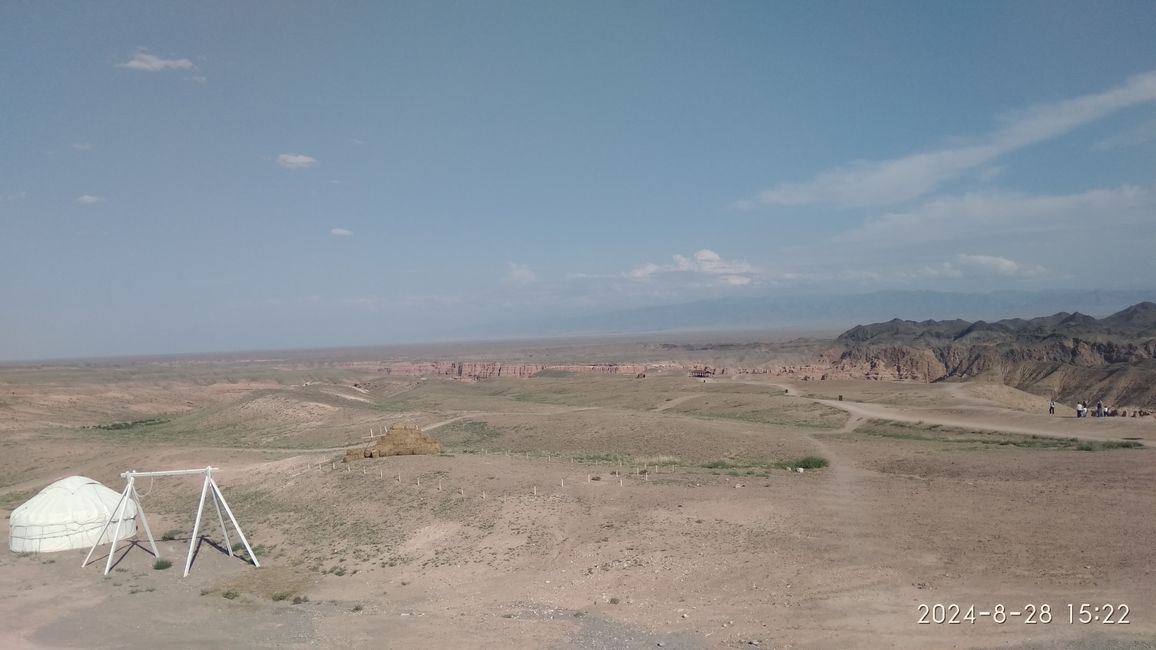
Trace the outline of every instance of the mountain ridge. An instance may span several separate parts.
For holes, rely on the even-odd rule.
[[[1028,319],[1016,318],[993,322],[956,320],[915,322],[897,319],[850,328],[834,340],[844,348],[832,365],[834,370],[852,376],[871,376],[932,382],[968,379],[990,379],[1034,393],[1069,401],[1092,398],[1151,407],[1156,404],[1156,303],[1143,301],[1099,319],[1076,312],[1062,312]]]

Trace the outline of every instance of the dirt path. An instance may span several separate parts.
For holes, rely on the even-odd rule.
[[[999,415],[1021,415],[995,413],[994,417],[982,418],[953,417],[928,410],[907,410],[888,405],[820,399],[810,401],[846,411],[854,418],[888,420],[915,423],[936,424],[945,426],[1029,435],[1038,435],[1054,437],[1073,437],[1092,440],[1119,439],[1123,437],[1134,437],[1150,443],[1156,442],[1156,435],[1151,426],[1136,426],[1135,430],[1121,431],[1119,426],[1097,431],[1092,428],[1101,423],[1091,420],[1088,428],[1076,431],[1070,430],[1069,418],[1055,417],[1059,424],[1050,426],[1044,425],[1016,423]]]
[[[661,403],[651,410],[655,412],[661,412],[677,406],[695,398],[702,397],[706,394],[704,393],[697,394],[685,395]]]
[[[1077,420],[1066,416],[1039,416],[1008,408],[996,402],[972,394],[963,383],[945,384],[945,392],[962,404],[946,409],[903,407],[887,404],[845,401],[803,397],[793,385],[772,382],[732,380],[736,383],[782,388],[788,396],[800,397],[809,401],[839,409],[849,414],[850,418],[839,431],[843,433],[852,431],[870,418],[915,423],[922,423],[1017,434],[1097,440],[1134,439],[1148,445],[1156,445],[1156,424],[1150,420],[1115,418]]]

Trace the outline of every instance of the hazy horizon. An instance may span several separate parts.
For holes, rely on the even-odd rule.
[[[336,5],[117,2],[88,5],[8,4],[0,7],[0,82],[9,90],[0,110],[0,359],[25,360],[389,345],[502,326],[515,339],[519,323],[565,323],[639,309],[707,300],[927,290],[947,292],[1147,290],[1156,267],[1156,4],[1039,2],[974,4],[554,3]]]

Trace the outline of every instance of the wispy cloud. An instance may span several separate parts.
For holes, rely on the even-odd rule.
[[[105,197],[87,194],[83,194],[75,199],[75,202],[82,205],[91,205],[105,202]]]
[[[1018,262],[1004,257],[991,255],[959,254],[956,261],[962,266],[1002,275],[1015,275],[1025,271],[1024,267]]]
[[[526,265],[513,262],[507,262],[508,272],[506,277],[506,281],[511,284],[520,285],[526,285],[537,281],[537,275]]]
[[[711,277],[718,284],[730,286],[744,286],[752,283],[761,272],[754,266],[745,261],[724,259],[717,253],[709,249],[701,249],[689,257],[677,254],[672,257],[674,263],[664,264],[646,263],[636,266],[624,275],[635,280],[647,280],[669,274],[688,274]]]
[[[760,193],[756,199],[739,201],[735,205],[740,208],[752,208],[760,204],[785,206],[815,204],[827,204],[847,207],[882,206],[904,203],[930,194],[946,182],[978,168],[988,165],[1000,157],[1022,148],[1064,135],[1077,128],[1138,104],[1156,102],[1156,71],[1130,78],[1122,84],[1102,92],[1033,107],[1004,116],[1001,127],[986,135],[960,144],[883,161],[858,161],[820,173],[810,180],[797,183],[782,183]]]
[[[23,191],[16,192],[7,194],[0,194],[0,203],[21,200],[27,198],[27,192]]]
[[[833,238],[832,242],[881,251],[937,242],[959,242],[977,239],[1016,241],[1042,233],[1055,234],[1069,229],[1084,230],[1097,223],[1107,232],[1127,232],[1130,223],[1138,219],[1150,221],[1156,197],[1151,189],[1126,185],[1112,189],[1097,189],[1071,194],[971,193],[960,196],[933,199],[907,210],[888,213]]]
[[[116,64],[116,67],[147,72],[157,72],[173,70],[198,70],[189,58],[166,59],[155,55],[141,48],[135,52],[130,60]]]
[[[354,233],[350,230],[343,228],[333,228],[329,231],[331,235],[343,237],[352,236]]]
[[[1156,119],[1151,119],[1132,128],[1102,139],[1093,145],[1094,150],[1106,151],[1139,145],[1156,141]]]
[[[306,169],[315,166],[318,162],[314,157],[302,154],[279,154],[276,159],[277,164],[287,169]]]
[[[92,144],[89,142],[75,142],[77,143],[72,143],[71,147],[75,150],[80,152],[92,150]]]

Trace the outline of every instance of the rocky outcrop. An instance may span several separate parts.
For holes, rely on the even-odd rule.
[[[645,372],[649,366],[637,364],[553,364],[549,365],[517,363],[487,362],[395,362],[383,364],[380,369],[385,375],[411,377],[445,377],[465,381],[475,381],[496,378],[527,378],[537,376],[546,371],[601,375],[620,375],[635,376]]]
[[[831,342],[797,339],[776,347],[768,343],[657,344],[653,347],[673,356],[664,362],[575,364],[474,361],[387,362],[379,366],[382,374],[406,377],[443,377],[463,381],[509,378],[523,379],[557,373],[640,376],[652,371],[673,370],[704,378],[755,375],[813,381],[848,379],[929,382],[957,379],[984,378],[1069,402],[1095,395],[1117,403],[1156,408],[1156,303],[1141,303],[1106,318],[1097,319],[1081,314],[1062,313],[1033,319],[1011,319],[994,322],[895,320],[852,328]]]
[[[853,328],[836,339],[846,347],[832,367],[837,374],[873,379],[931,381],[983,377],[1029,391],[1054,396],[1065,401],[1101,397],[1117,402],[1153,406],[1156,401],[1156,304],[1142,303],[1100,320],[1080,314],[1060,314],[1028,320],[1011,319],[994,323],[958,321],[892,321]]]

